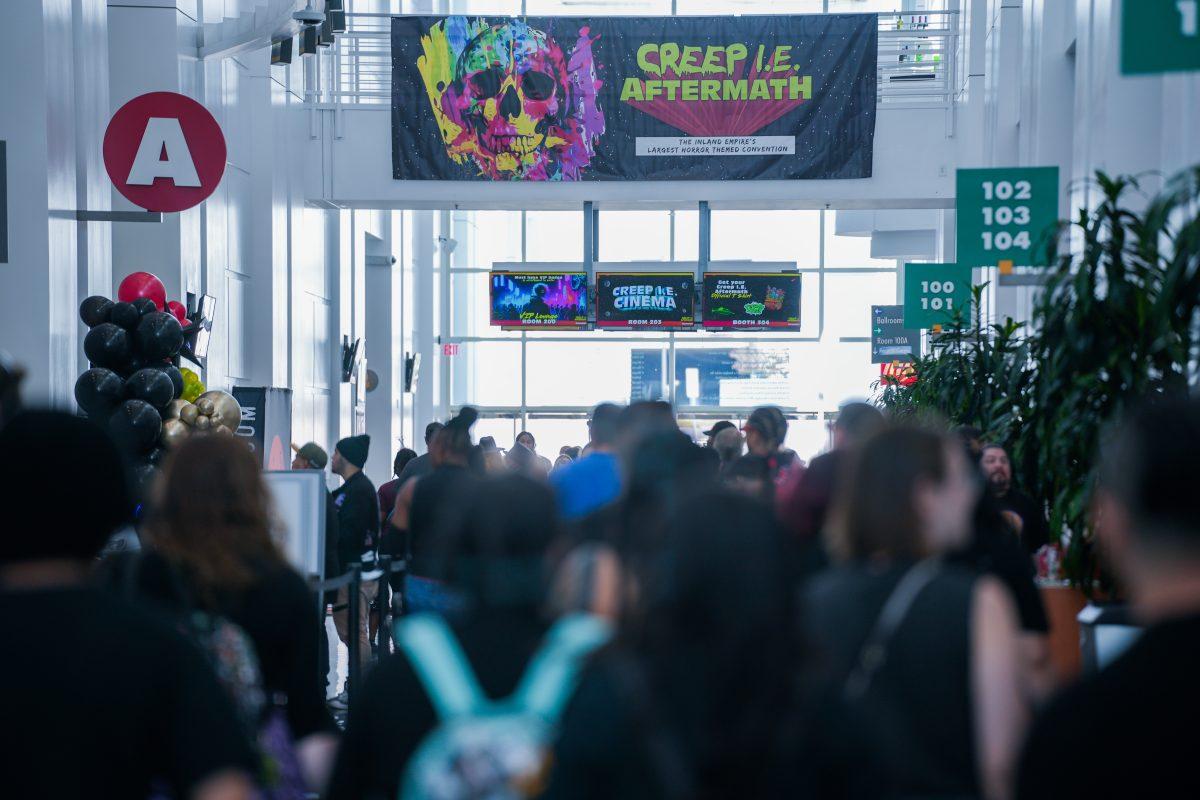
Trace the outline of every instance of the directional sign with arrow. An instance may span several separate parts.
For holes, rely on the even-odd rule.
[[[903,304],[890,306],[872,306],[872,328],[871,345],[872,363],[889,363],[895,361],[913,361],[920,350],[920,331],[903,327],[904,309]]]

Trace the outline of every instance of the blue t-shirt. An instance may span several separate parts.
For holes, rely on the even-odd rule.
[[[577,520],[617,500],[621,491],[621,479],[617,456],[610,453],[593,453],[553,473],[550,480],[556,494],[560,511],[566,520]]]

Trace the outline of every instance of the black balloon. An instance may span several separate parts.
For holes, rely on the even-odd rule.
[[[153,300],[147,297],[140,297],[130,301],[138,312],[140,316],[145,316],[151,313],[156,313],[159,309]]]
[[[79,310],[80,317],[84,324],[91,328],[95,327],[109,320],[109,313],[114,303],[107,298],[100,296],[90,296],[81,303]]]
[[[116,439],[131,450],[140,453],[150,450],[161,434],[162,418],[156,409],[144,401],[136,399],[130,399],[124,401],[110,417],[110,430]]]
[[[167,449],[161,446],[157,446],[146,455],[145,460],[147,464],[156,466],[161,464],[166,455]]]
[[[145,492],[158,473],[157,467],[153,464],[145,463],[135,467],[133,470],[133,477],[135,488],[138,492],[140,496],[145,496]]]
[[[124,302],[117,302],[109,309],[109,321],[127,330],[132,331],[137,327],[141,318],[141,315],[133,304]]]
[[[133,373],[124,383],[124,397],[144,401],[157,408],[165,407],[174,397],[174,386],[169,376],[164,372],[156,368],[143,368]]]
[[[175,355],[183,344],[183,332],[178,320],[171,314],[164,312],[155,312],[143,318],[137,327],[136,338],[140,354],[148,360],[160,361]]]
[[[111,322],[106,322],[98,325],[90,330],[84,338],[84,347],[85,355],[91,363],[111,369],[118,369],[124,366],[131,354],[131,345],[129,335],[126,330]]]
[[[180,369],[172,364],[167,364],[158,368],[171,379],[174,388],[173,399],[179,398],[182,394],[184,386],[183,376]]]
[[[131,352],[123,364],[114,369],[123,379],[127,379],[135,373],[147,366],[147,361],[136,354]]]
[[[124,387],[121,378],[113,371],[103,368],[92,368],[81,374],[75,385],[75,397],[80,408],[93,418],[110,414],[117,403],[121,401]]]

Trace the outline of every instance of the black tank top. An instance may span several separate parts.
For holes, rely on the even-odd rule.
[[[815,658],[820,712],[829,740],[820,749],[845,775],[852,796],[891,797],[971,797],[979,794],[970,676],[970,615],[974,576],[962,569],[945,565],[917,596],[886,646],[886,660],[874,675],[866,695],[849,704],[841,691],[886,601],[910,564],[881,569],[858,565],[835,568],[817,577],[808,589],[804,612]]]

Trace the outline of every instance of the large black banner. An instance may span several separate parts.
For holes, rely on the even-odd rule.
[[[507,181],[798,179],[870,178],[876,110],[878,21],[874,14],[815,15],[720,17],[393,17],[392,22],[392,110],[393,178],[404,180],[482,180]]]

